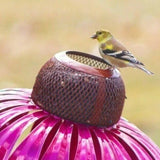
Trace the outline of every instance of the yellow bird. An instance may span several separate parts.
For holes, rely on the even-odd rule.
[[[97,39],[99,43],[99,51],[101,55],[107,63],[108,63],[113,67],[117,67],[121,68],[126,67],[131,67],[138,68],[142,70],[148,74],[154,74],[146,69],[145,70],[144,64],[137,60],[120,42],[114,38],[114,36],[108,31],[107,31],[102,30],[98,31],[90,38]]]

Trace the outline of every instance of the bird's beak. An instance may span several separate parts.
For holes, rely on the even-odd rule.
[[[95,33],[94,35],[90,37],[93,39],[96,39],[97,37],[97,35]]]

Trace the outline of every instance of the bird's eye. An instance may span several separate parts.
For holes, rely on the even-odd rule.
[[[103,33],[101,32],[98,33],[99,35]]]

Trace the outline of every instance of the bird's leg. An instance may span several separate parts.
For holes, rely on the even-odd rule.
[[[112,65],[108,67],[108,69],[113,71],[116,67]]]

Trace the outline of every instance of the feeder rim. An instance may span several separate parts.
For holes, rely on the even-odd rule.
[[[55,58],[57,60],[64,65],[73,69],[79,71],[92,75],[98,76],[106,78],[115,77],[120,77],[120,73],[118,69],[114,68],[115,69],[106,68],[108,69],[101,69],[94,67],[90,66],[86,64],[81,63],[73,59],[68,56],[67,57],[67,52],[69,55],[69,53],[82,56],[93,59],[97,60],[95,61],[100,61],[100,62],[108,64],[102,59],[103,58],[97,57],[93,55],[78,51],[74,51],[66,50],[68,51],[63,51],[59,52],[56,54],[55,55],[55,56],[50,59],[52,60],[53,62]]]

